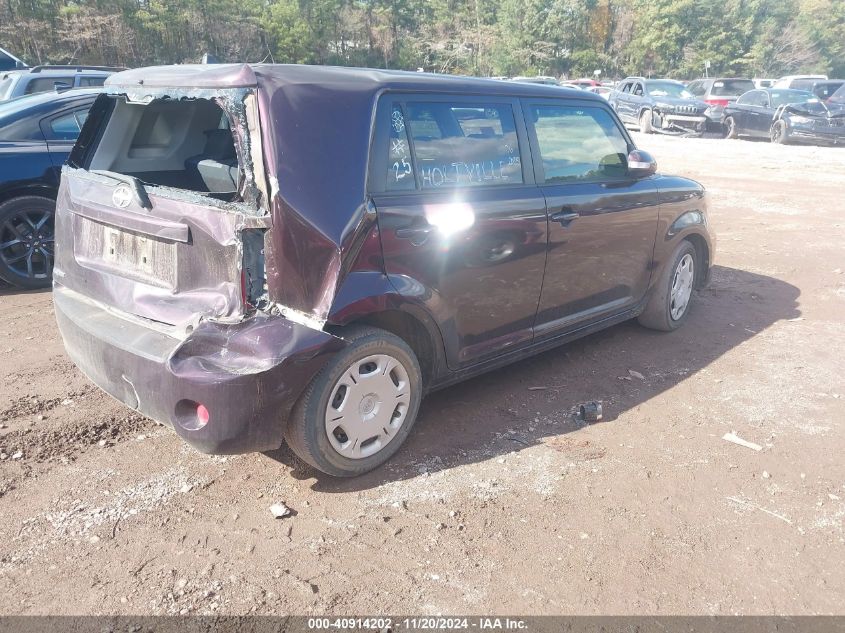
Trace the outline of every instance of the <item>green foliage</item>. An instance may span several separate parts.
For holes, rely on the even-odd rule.
[[[88,63],[136,66],[153,64],[197,62],[206,51],[226,61],[263,61],[370,66],[481,75],[521,75],[590,76],[598,69],[604,78],[632,74],[689,78],[701,76],[708,60],[711,74],[765,76],[814,71],[845,77],[845,0],[113,0],[5,0],[0,5],[0,44],[32,63]]]

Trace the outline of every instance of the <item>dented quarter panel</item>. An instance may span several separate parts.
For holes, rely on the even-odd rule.
[[[684,239],[700,239],[707,250],[703,273],[699,281],[700,285],[707,282],[712,268],[715,249],[715,240],[714,233],[707,224],[707,196],[705,190],[701,184],[693,180],[677,176],[659,175],[656,179],[660,204],[659,222],[652,266],[655,271],[659,272],[671,256],[680,241]],[[661,275],[652,273],[651,287]]]

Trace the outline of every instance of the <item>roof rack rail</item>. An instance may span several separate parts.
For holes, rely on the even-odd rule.
[[[85,65],[39,65],[30,69],[30,73],[38,73],[44,70],[60,70],[76,72],[80,72],[88,70],[96,71],[119,72],[127,69],[123,67],[93,66]]]

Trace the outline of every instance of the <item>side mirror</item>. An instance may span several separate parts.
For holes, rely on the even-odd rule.
[[[649,153],[639,149],[635,149],[628,154],[627,161],[627,167],[628,175],[635,178],[644,178],[655,174],[657,170],[657,165],[656,161]]]

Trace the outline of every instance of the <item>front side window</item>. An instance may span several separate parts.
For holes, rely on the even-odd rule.
[[[440,101],[407,100],[401,104],[394,103],[391,109],[387,190],[413,189],[417,181],[422,189],[444,189],[448,188],[521,184],[523,180],[519,146],[513,109],[510,104],[478,102],[471,103]]]
[[[608,111],[600,107],[533,105],[530,110],[541,156],[546,183],[559,183],[612,180],[626,177],[628,145],[626,139]]]
[[[726,79],[715,81],[711,92],[711,96],[727,96],[740,95],[750,90],[754,89],[754,85],[753,81],[744,79]]]

